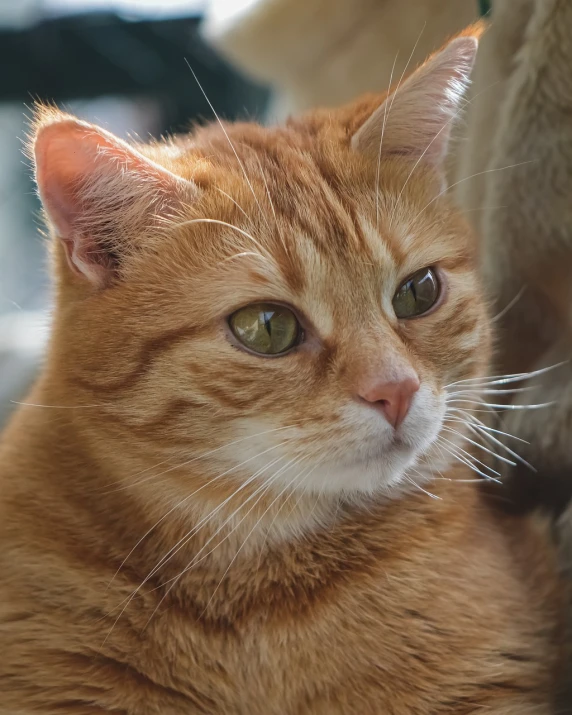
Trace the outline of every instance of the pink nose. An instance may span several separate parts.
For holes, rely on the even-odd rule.
[[[409,410],[413,396],[418,391],[420,384],[417,375],[395,382],[375,381],[363,386],[358,393],[361,398],[380,410],[384,415],[389,423],[396,429],[401,425]]]

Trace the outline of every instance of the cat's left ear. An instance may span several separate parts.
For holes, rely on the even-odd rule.
[[[454,39],[442,50],[431,57],[399,87],[387,97],[352,137],[351,144],[356,151],[369,155],[377,162],[381,156],[404,156],[415,162],[424,162],[433,166],[437,171],[441,170],[447,150],[453,123],[461,108],[461,104],[475,59],[478,43],[476,37],[468,36]]]
[[[175,175],[143,154],[134,147],[101,128],[49,108],[39,108],[33,132],[31,147],[38,190],[50,225],[63,246],[69,267],[78,276],[97,288],[105,288],[121,276],[127,258],[142,246],[151,233],[156,233],[161,220],[177,212],[180,207],[196,200],[198,193],[196,185]]]

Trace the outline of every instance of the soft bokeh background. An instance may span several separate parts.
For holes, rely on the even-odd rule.
[[[212,119],[212,113],[187,66],[188,60],[218,113],[226,117],[259,116],[266,105],[266,92],[236,74],[209,49],[199,35],[198,28],[205,4],[204,0],[0,0],[0,427],[14,406],[14,401],[23,399],[40,361],[48,331],[50,315],[50,291],[46,273],[46,250],[40,231],[39,204],[36,198],[29,165],[21,151],[33,99],[51,100],[86,119],[94,121],[118,135],[158,136],[165,132],[183,130],[195,119]]]

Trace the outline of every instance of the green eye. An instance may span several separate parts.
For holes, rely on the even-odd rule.
[[[424,268],[416,273],[405,281],[398,289],[393,299],[393,308],[398,319],[405,319],[415,317],[421,315],[429,310],[437,302],[440,292],[440,287],[438,279],[434,270],[430,268]]]
[[[286,352],[298,343],[301,335],[301,328],[297,319],[291,310],[283,306],[269,303],[259,303],[250,305],[240,309],[230,316],[229,323],[231,329],[236,338],[246,347],[256,353],[263,355],[278,355]]]

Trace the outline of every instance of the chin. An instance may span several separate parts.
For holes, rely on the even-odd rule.
[[[298,487],[316,494],[347,496],[377,496],[396,497],[412,488],[412,484],[407,478],[407,470],[414,468],[422,457],[430,453],[432,447],[440,432],[444,415],[444,404],[431,404],[431,409],[427,409],[427,400],[419,400],[396,436],[385,429],[381,430],[374,420],[362,425],[363,441],[359,447],[352,443],[343,454],[340,444],[332,445],[329,454],[300,481]],[[428,481],[432,472],[424,465],[423,476],[415,471],[414,481]],[[357,432],[355,422],[352,428]]]
[[[413,467],[417,461],[419,454],[408,445],[400,444],[391,447],[382,454],[377,454],[351,463],[338,460],[323,463],[316,467],[301,481],[298,487],[310,493],[326,496],[369,496],[380,495],[389,497],[404,489],[404,476],[408,468]]]

